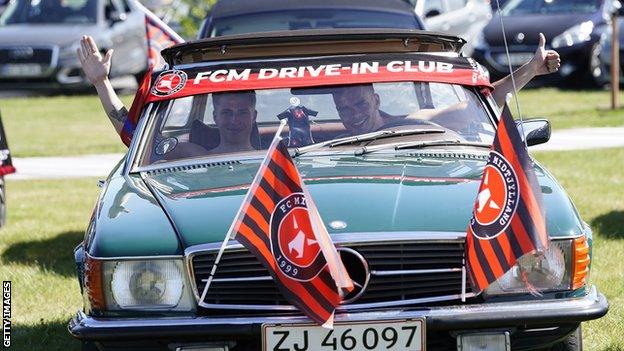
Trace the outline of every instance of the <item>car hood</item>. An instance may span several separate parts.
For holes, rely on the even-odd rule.
[[[505,28],[505,33],[510,46],[523,45],[521,46],[537,47],[539,40],[539,33],[544,33],[548,43],[555,37],[569,28],[573,26],[592,19],[595,14],[571,14],[549,15],[536,15],[532,14],[507,17],[503,17]],[[483,31],[485,40],[490,46],[497,47],[503,47],[504,45],[500,21],[498,14],[495,14]],[[525,38],[523,42],[519,43],[516,38],[519,33],[523,33]]]
[[[97,36],[101,31],[101,27],[95,24],[89,25],[43,25],[21,24],[15,24],[0,27],[0,45],[56,45],[61,46],[70,45],[77,41],[84,35]]]
[[[413,155],[385,157],[363,157],[325,156],[297,159],[296,163],[330,233],[404,232],[409,231],[462,232],[466,230],[476,196],[486,157],[485,153],[475,159],[474,154],[422,155]],[[222,241],[232,222],[247,190],[259,166],[258,161],[224,164],[208,164],[186,168],[180,167],[143,173],[143,177],[174,224],[184,247],[205,243]],[[541,184],[546,206],[548,226],[551,235],[569,235],[581,232],[582,226],[570,201],[555,181],[538,166],[536,170]],[[338,221],[347,225],[343,228],[334,224]]]

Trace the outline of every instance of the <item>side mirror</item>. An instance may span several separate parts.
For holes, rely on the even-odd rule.
[[[427,12],[424,17],[427,18],[436,17],[434,16],[438,16],[442,13],[438,10],[434,9]]]
[[[543,118],[538,118],[534,119],[525,120],[521,122],[518,119],[516,122],[517,127],[521,135],[524,133],[524,138],[528,146],[531,146],[545,143],[549,141],[551,134],[551,128],[550,124],[548,120]]]

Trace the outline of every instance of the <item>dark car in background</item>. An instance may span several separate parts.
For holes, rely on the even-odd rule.
[[[415,14],[413,5],[403,0],[387,0],[383,1],[367,0],[356,1],[348,0],[312,0],[308,1],[274,0],[259,1],[255,0],[221,0],[215,4],[204,21],[198,34],[198,38],[215,37],[225,35],[303,29],[339,28],[388,28],[411,29],[424,29],[424,25],[420,18]]]
[[[510,52],[510,60],[514,69],[530,60],[538,45],[540,32],[544,33],[547,40],[546,49],[556,49],[561,56],[562,65],[557,75],[548,75],[547,79],[552,80],[563,79],[569,83],[579,85],[598,84],[600,78],[595,76],[600,63],[597,58],[600,51],[599,41],[609,25],[610,14],[614,11],[614,0],[509,0],[501,10]],[[474,44],[475,48],[474,57],[488,68],[494,80],[509,73],[508,61],[505,49],[499,15],[495,12],[493,17]]]
[[[133,0],[77,0],[69,2],[61,2],[57,0],[14,0],[8,6],[0,18],[0,89],[7,90],[22,89],[83,88],[89,85],[83,75],[76,53],[81,35],[91,35],[103,52],[109,49],[115,49],[111,69],[111,77],[130,74],[141,76],[147,67],[144,16],[134,4]]]
[[[598,84],[603,85],[610,84],[611,80],[612,46],[612,27],[609,26],[599,41],[600,50],[597,59],[599,64],[596,67],[593,73],[597,80]],[[624,9],[621,5],[617,10],[619,51],[620,65],[620,83],[624,82],[624,21]]]

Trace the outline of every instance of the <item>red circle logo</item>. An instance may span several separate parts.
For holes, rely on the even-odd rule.
[[[517,176],[512,166],[502,155],[497,152],[492,151],[484,169],[483,178],[473,210],[473,216],[470,223],[473,234],[478,237],[484,239],[490,239],[497,236],[507,229],[516,211],[520,197]]]
[[[496,221],[497,218],[499,218],[503,211],[507,196],[507,191],[505,182],[502,175],[499,170],[491,165],[487,165],[484,170],[483,182],[481,184],[478,194],[477,202],[475,204],[475,219],[482,225],[489,225]]]
[[[309,281],[318,275],[327,264],[323,255],[319,244],[316,240],[310,218],[304,194],[300,193],[293,193],[278,202],[271,216],[270,225],[270,236],[271,248],[279,270],[289,278],[300,281]]]
[[[320,251],[320,247],[315,238],[309,218],[308,209],[300,207],[292,210],[283,218],[280,224],[278,238],[280,249],[287,259],[296,265],[302,267],[310,266],[318,255]]]
[[[185,85],[187,80],[187,76],[185,72],[177,70],[163,71],[158,77],[152,89],[152,94],[159,96],[168,96],[174,94],[179,91],[183,89]]]

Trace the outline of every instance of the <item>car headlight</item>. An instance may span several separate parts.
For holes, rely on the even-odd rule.
[[[149,260],[105,261],[103,267],[103,288],[104,298],[107,310],[148,310],[189,311],[193,309],[192,298],[185,277],[182,260],[151,259]]]
[[[591,21],[587,21],[580,24],[574,26],[568,29],[561,34],[553,38],[551,44],[552,48],[555,49],[562,47],[572,46],[583,42],[591,40],[591,34],[594,28],[594,23]]]
[[[540,292],[568,290],[573,288],[573,278],[576,267],[576,252],[574,240],[553,240],[543,255],[526,255],[519,260],[511,269],[495,282],[490,285],[484,292],[485,297],[497,295],[511,294],[528,293],[527,282],[534,288]]]

